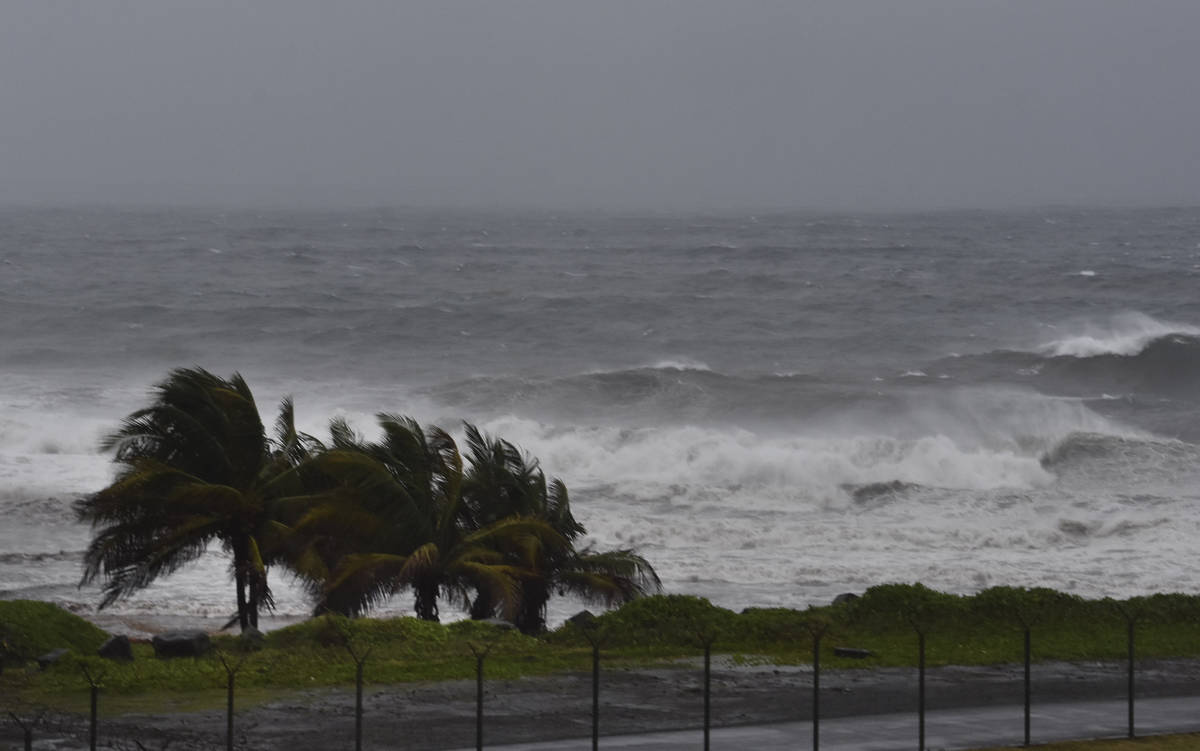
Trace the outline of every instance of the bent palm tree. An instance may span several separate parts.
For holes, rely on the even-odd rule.
[[[266,572],[277,556],[279,528],[273,517],[273,500],[298,491],[294,469],[303,458],[309,440],[295,431],[293,404],[287,399],[282,403],[274,440],[268,439],[249,387],[238,373],[226,380],[199,368],[173,370],[154,390],[153,404],[128,416],[119,430],[105,439],[101,447],[113,451],[119,468],[113,484],[77,503],[77,515],[96,530],[85,554],[81,585],[103,578],[101,609],[196,560],[212,541],[219,542],[231,555],[237,602],[237,620],[243,630],[257,624],[259,610],[274,607]]]
[[[332,423],[333,448],[313,462],[324,472],[326,492],[294,525],[294,539],[300,542],[292,564],[317,600],[317,609],[357,615],[410,586],[415,594],[414,608],[419,618],[438,621],[440,595],[465,603],[473,591],[481,592],[513,613],[518,605],[517,580],[523,573],[507,562],[498,549],[505,545],[526,548],[561,548],[566,544],[550,526],[538,520],[513,517],[498,519],[476,529],[464,523],[462,458],[452,437],[436,427],[425,432],[410,418],[381,414],[378,419],[384,435],[379,443],[364,443],[341,420]]]
[[[527,456],[510,442],[485,436],[474,425],[466,424],[466,432],[470,468],[464,482],[464,493],[468,498],[472,521],[478,525],[513,516],[542,520],[568,543],[564,546],[523,547],[511,546],[501,548],[506,560],[522,573],[520,584],[520,604],[513,618],[514,625],[525,634],[537,634],[544,630],[547,604],[552,593],[571,594],[585,601],[613,606],[661,589],[660,581],[650,564],[631,550],[596,552],[589,547],[581,551],[574,549],[574,542],[587,531],[572,515],[566,485],[556,478],[548,484],[537,460]],[[495,614],[497,604],[482,590],[471,606],[471,618],[486,618]]]

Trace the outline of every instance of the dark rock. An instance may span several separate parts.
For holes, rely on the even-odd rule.
[[[843,647],[835,647],[833,650],[834,655],[840,657],[856,659],[864,659],[873,656],[873,652],[867,649]]]
[[[862,504],[873,501],[886,500],[918,487],[914,484],[896,481],[872,483],[856,487],[850,486],[851,493],[855,502]]]
[[[242,648],[251,651],[258,651],[264,648],[265,644],[265,635],[261,631],[254,627],[249,627],[241,633],[239,639],[239,643]]]
[[[69,650],[65,648],[58,648],[36,658],[37,664],[41,670],[45,670],[58,662],[64,657],[69,654]]]
[[[583,610],[572,616],[566,620],[566,623],[578,627],[585,627],[591,624],[596,620],[596,616],[588,610]]]
[[[101,657],[108,659],[129,661],[133,660],[133,656],[131,644],[129,638],[123,635],[117,635],[111,637],[97,650],[97,654]]]
[[[857,600],[860,596],[854,593],[842,593],[833,598],[832,605],[836,606]]]
[[[198,630],[189,630],[165,633],[155,636],[152,641],[156,656],[160,658],[191,657],[197,657],[206,654],[211,648],[211,640],[206,632]]]

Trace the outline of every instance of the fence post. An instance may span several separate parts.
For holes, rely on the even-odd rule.
[[[481,751],[483,747],[483,667],[485,656],[484,654],[479,654],[475,656],[477,661],[476,670],[477,683],[476,702],[476,740],[477,750]]]
[[[1116,608],[1125,621],[1127,642],[1127,734],[1130,739],[1135,738],[1135,626],[1141,614],[1134,601],[1124,605],[1117,603]]]
[[[577,627],[592,648],[592,751],[597,751],[599,746],[599,687],[600,665],[600,651],[605,638],[594,618],[577,623]]]
[[[358,653],[348,634],[346,634],[344,645],[355,664],[356,670],[355,676],[356,684],[355,719],[355,751],[361,751],[362,747],[363,713],[363,685],[364,665],[373,648],[369,646],[362,654]]]
[[[822,638],[828,629],[828,623],[819,621],[811,621],[806,625],[813,640],[813,653],[812,717],[813,729],[812,745],[813,751],[819,751],[820,731],[819,727],[820,709],[820,647]]]
[[[477,751],[482,751],[483,745],[483,681],[484,661],[491,648],[491,644],[484,646],[477,645],[473,642],[468,642],[468,646],[475,658],[476,664],[476,747]]]
[[[477,751],[482,751],[483,745],[483,675],[485,659],[496,644],[503,631],[497,630],[486,644],[482,645],[472,642],[467,643],[469,648],[476,660],[476,747]]]
[[[356,751],[361,751],[362,746],[363,704],[363,666],[362,662],[357,662],[356,667],[356,690],[355,713],[355,747]]]
[[[215,650],[217,656],[227,674],[227,706],[226,729],[226,751],[234,751],[234,716],[235,694],[235,676],[248,657],[244,656],[235,664],[231,664],[220,650]]]
[[[711,712],[711,651],[717,637],[717,632],[713,627],[698,629],[697,634],[698,640],[704,650],[704,669],[703,692],[704,711],[703,720],[703,751],[709,751],[710,747]]]
[[[90,710],[89,733],[89,751],[96,751],[98,736],[98,695],[101,681],[105,674],[105,670],[93,676],[86,664],[81,664],[81,669],[90,687]]]
[[[1134,620],[1130,619],[1127,624],[1128,630],[1127,638],[1128,648],[1128,667],[1127,682],[1128,704],[1128,737],[1132,739],[1135,735],[1135,713],[1134,680],[1135,642],[1135,629]]]
[[[710,751],[711,706],[711,642],[706,642],[704,656],[704,686],[703,690],[704,698],[704,739],[703,747],[704,751]]]
[[[230,672],[227,675],[227,712],[226,735],[226,745],[227,751],[233,751],[234,717],[234,708],[235,678],[234,673]]]
[[[43,719],[45,712],[40,714],[28,723],[24,721],[13,712],[9,712],[9,715],[22,730],[23,734],[23,745],[24,751],[32,751],[33,747],[33,730]]]
[[[592,644],[592,716],[593,720],[592,727],[592,747],[593,751],[598,750],[599,724],[599,700],[600,646],[598,642]]]
[[[1023,747],[1029,747],[1031,743],[1031,629],[1028,624],[1024,624],[1023,632],[1024,636],[1024,738]]]
[[[976,595],[973,606],[980,615],[999,622],[1007,621],[1021,631],[1023,643],[1023,732],[1022,747],[1031,746],[1032,686],[1032,628],[1040,623],[1055,601],[1056,594],[1044,589],[1027,589],[1008,587],[997,587],[982,591]]]
[[[926,639],[930,621],[928,606],[920,602],[909,602],[903,614],[917,635],[918,639],[918,751],[925,751],[926,740]]]
[[[918,751],[925,751],[926,727],[926,633],[922,630],[918,630],[919,664],[919,689],[918,693],[919,715],[919,738]]]

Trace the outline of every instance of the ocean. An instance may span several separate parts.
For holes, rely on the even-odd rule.
[[[0,209],[0,597],[52,600],[118,630],[139,633],[179,623],[222,622],[233,610],[233,587],[221,551],[97,615],[98,588],[77,586],[89,529],[73,520],[72,502],[109,482],[113,465],[97,446],[174,366],[244,374],[268,423],[285,394],[295,398],[300,428],[323,437],[330,417],[342,416],[370,437],[376,411],[400,412],[459,433],[464,419],[521,446],[570,487],[575,512],[598,547],[634,547],[654,564],[668,592],[701,595],[724,607],[804,606],[886,582],[915,582],[964,594],[994,585],[1046,586],[1089,597],[1197,590],[1200,567],[1200,209],[969,211],[914,214],[617,214],[408,210],[274,211],[199,209]],[[283,571],[271,571],[281,623],[304,616],[310,605]],[[553,601],[551,622],[578,610],[580,603]],[[380,609],[387,614],[412,612],[407,593]]]

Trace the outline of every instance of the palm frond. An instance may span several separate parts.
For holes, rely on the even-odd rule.
[[[383,554],[359,554],[345,557],[339,564],[322,591],[322,600],[316,604],[316,612],[330,610],[350,615],[358,615],[393,596],[411,582],[405,575],[408,561],[405,557]]]

